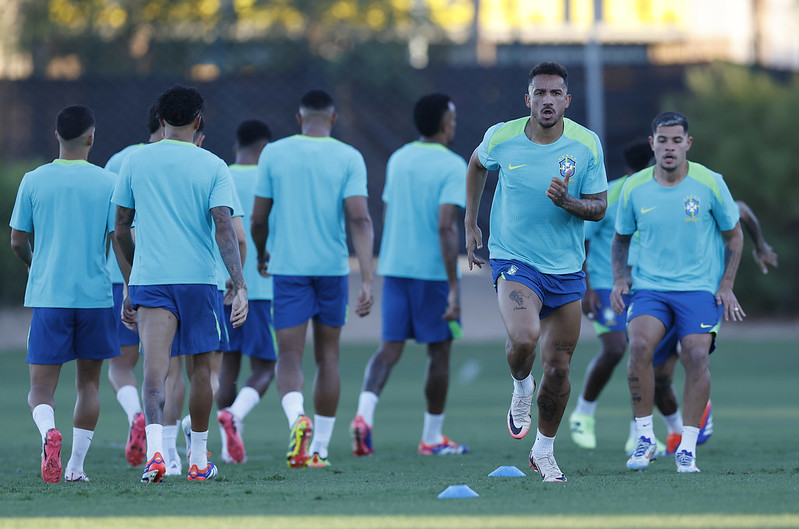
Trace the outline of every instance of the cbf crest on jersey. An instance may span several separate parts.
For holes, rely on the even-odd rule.
[[[684,209],[685,213],[688,217],[692,219],[697,217],[699,213],[700,207],[700,203],[698,197],[690,195],[684,199]]]
[[[568,173],[570,177],[574,175],[576,171],[576,162],[573,156],[568,155],[560,158],[559,165],[560,175],[564,178]]]

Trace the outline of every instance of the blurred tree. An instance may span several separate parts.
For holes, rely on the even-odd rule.
[[[718,64],[688,69],[687,82],[691,96],[670,96],[666,108],[682,112],[689,118],[690,134],[695,138],[688,158],[706,165],[724,176],[735,199],[746,202],[758,217],[765,237],[779,255],[781,266],[764,277],[753,263],[751,238],[745,233],[746,243],[735,289],[746,311],[755,314],[785,315],[796,313],[796,300],[799,296],[799,278],[794,264],[799,257],[796,235],[799,231],[799,203],[791,198],[799,192],[799,182],[796,178],[796,154],[792,147],[799,144],[799,130],[795,123],[795,116],[799,115],[799,77],[778,80],[773,74],[736,66]]]

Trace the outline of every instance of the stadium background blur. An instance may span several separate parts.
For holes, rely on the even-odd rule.
[[[69,104],[86,104],[96,112],[97,139],[89,160],[99,165],[125,146],[146,141],[145,112],[160,91],[177,82],[197,86],[207,99],[205,147],[231,163],[235,127],[246,118],[266,120],[276,139],[299,132],[294,117],[300,95],[310,88],[324,88],[334,96],[339,117],[333,136],[358,148],[364,154],[369,174],[370,209],[375,223],[376,250],[380,242],[385,163],[392,151],[417,137],[412,121],[412,105],[419,96],[434,91],[450,94],[458,109],[458,131],[451,149],[467,159],[489,125],[526,115],[523,99],[529,67],[549,59],[567,65],[573,102],[566,116],[597,131],[603,139],[609,178],[622,174],[621,148],[629,141],[648,136],[650,119],[666,108],[687,114],[695,141],[689,158],[722,172],[736,198],[746,201],[759,217],[766,238],[780,255],[780,268],[763,277],[749,258],[752,247],[748,237],[735,292],[753,319],[796,318],[799,289],[796,235],[799,231],[799,182],[794,177],[799,130],[794,122],[799,112],[799,40],[799,1],[791,0],[328,0],[4,0],[0,21],[0,214],[7,224],[20,179],[26,171],[57,156],[53,125],[57,110]],[[26,277],[25,269],[10,252],[8,227],[0,234],[0,307],[21,307]],[[487,239],[491,193],[485,193],[479,222]],[[496,185],[496,175],[490,175],[488,186]]]

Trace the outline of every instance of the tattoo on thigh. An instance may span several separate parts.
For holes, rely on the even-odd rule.
[[[526,310],[527,308],[525,305],[525,299],[529,299],[530,295],[524,297],[522,290],[513,290],[509,295],[509,299],[515,302],[517,306],[512,310]]]
[[[572,353],[576,347],[577,341],[568,341],[554,340],[552,344],[555,351],[560,352],[565,352]]]

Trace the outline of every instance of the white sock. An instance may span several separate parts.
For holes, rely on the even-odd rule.
[[[242,420],[259,402],[261,398],[257,390],[249,386],[245,386],[240,390],[231,406],[228,409],[237,419]]]
[[[678,408],[678,410],[675,413],[667,416],[662,416],[663,419],[667,426],[669,434],[676,433],[681,433],[683,428],[682,416]]]
[[[574,413],[579,414],[594,416],[597,404],[597,401],[590,402],[584,399],[581,394],[578,398],[577,404]]]
[[[281,400],[281,404],[289,423],[289,428],[291,428],[299,416],[305,414],[304,409],[304,398],[301,392],[295,391],[287,393]]]
[[[680,444],[676,451],[676,453],[686,450],[695,456],[696,456],[696,446],[700,428],[688,426],[683,426],[682,432],[682,436]]]
[[[514,392],[519,395],[528,396],[533,394],[535,387],[535,383],[531,373],[526,378],[522,380],[518,380],[513,377],[512,378],[514,385]]]
[[[139,393],[135,386],[130,385],[126,385],[117,390],[116,397],[119,403],[127,415],[129,424],[131,426],[136,414],[142,411],[139,399]]]
[[[328,457],[328,448],[334,427],[335,423],[335,417],[331,417],[316,415],[314,417],[314,428],[313,437],[309,449],[309,454],[318,453],[320,457],[324,459]]]
[[[156,452],[158,452],[163,456],[164,455],[163,448],[163,425],[154,423],[145,425],[147,453],[147,462],[153,457]]]
[[[371,427],[374,421],[374,413],[379,399],[378,395],[370,391],[362,391],[359,396],[356,415],[361,415],[366,423]]]
[[[653,415],[648,416],[639,418],[640,417],[635,417],[637,435],[636,433],[636,438],[642,437],[646,437],[651,443],[655,443],[655,436],[653,426]]]
[[[66,466],[67,470],[71,470],[77,473],[83,473],[83,468],[85,457],[91,444],[94,431],[73,427],[73,441],[72,445],[71,456]]]
[[[200,471],[204,471],[207,467],[208,463],[207,458],[207,446],[208,430],[201,432],[191,430],[191,452],[189,464],[190,467],[196,465]]]
[[[424,423],[422,441],[428,445],[438,445],[444,441],[442,433],[442,429],[445,416],[443,413],[436,415],[425,412],[424,415]]]
[[[55,428],[54,414],[54,410],[49,404],[38,404],[32,411],[32,417],[41,435],[42,443],[44,443],[47,432],[51,429]]]
[[[162,440],[165,453],[162,453],[166,463],[180,459],[176,446],[176,441],[178,433],[178,429],[177,425],[169,425],[163,426],[162,433]]]
[[[552,454],[554,449],[554,443],[555,437],[550,437],[544,436],[537,428],[536,434],[536,438],[534,444],[532,448],[533,453],[537,455],[543,455]]]

